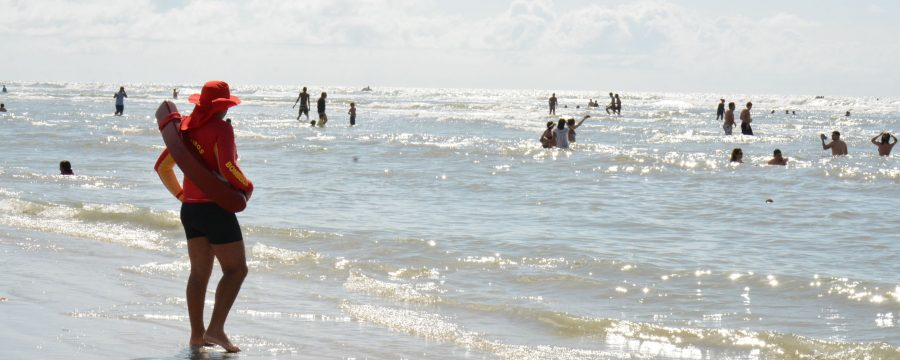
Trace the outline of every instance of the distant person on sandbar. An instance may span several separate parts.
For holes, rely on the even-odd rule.
[[[317,101],[317,110],[319,118],[317,125],[320,127],[324,127],[328,120],[326,113],[326,100],[327,96],[326,92],[322,92],[320,97]]]
[[[119,91],[115,95],[114,93],[116,111],[115,114],[117,117],[123,115],[124,107],[124,98],[128,97],[124,89],[124,87],[120,87]]]
[[[609,94],[610,99],[610,103],[608,105],[605,110],[606,110],[607,114],[610,115],[615,111],[615,98],[613,93],[611,91]],[[612,109],[612,113],[611,112]]]
[[[828,144],[825,144],[826,134],[821,134],[820,136],[822,143],[823,150],[831,149],[833,156],[844,155],[848,155],[848,149],[846,143],[840,139],[840,133],[837,131],[832,131],[832,142]]]
[[[547,121],[546,128],[541,137],[540,140],[543,148],[552,148],[556,146],[555,141],[553,138],[553,131],[555,124],[553,121]]]
[[[621,102],[619,95],[620,94],[615,94],[614,101],[615,99],[615,113],[620,116],[622,107]]]
[[[236,214],[223,208],[207,195],[206,190],[186,176],[181,184],[174,170],[177,163],[167,147],[160,155],[154,167],[160,179],[168,191],[181,202],[180,219],[185,233],[187,250],[190,263],[190,272],[186,289],[186,303],[191,331],[189,345],[194,349],[206,346],[219,345],[230,353],[239,352],[240,348],[231,342],[224,329],[225,323],[248,272],[244,240]],[[247,199],[251,198],[255,186],[239,168],[233,126],[224,120],[229,108],[240,104],[240,98],[231,95],[229,85],[222,81],[207,81],[200,92],[189,97],[189,101],[195,105],[191,115],[182,117],[179,113],[169,113],[170,118],[181,119],[180,128],[183,135],[189,138],[198,151],[202,165],[219,175],[233,188],[242,192]],[[204,322],[207,290],[215,259],[219,263],[222,274],[215,291],[211,317],[207,327]],[[158,112],[167,110],[164,103]]]
[[[892,134],[886,132],[882,132],[881,134],[877,135],[871,139],[872,144],[876,145],[878,147],[879,155],[882,156],[890,156],[892,149],[897,142],[897,137]],[[879,137],[881,138],[881,142],[876,142]],[[891,138],[893,139],[893,143],[890,143]]]
[[[848,110],[847,112],[846,110],[845,117],[849,117],[851,116],[851,112]]]
[[[309,107],[310,109],[309,96],[310,94],[307,93],[307,88],[303,87],[301,92],[300,92],[296,101],[292,108],[296,107],[298,102],[300,103],[299,114],[298,112],[297,120],[299,121],[300,117],[305,114],[308,121],[309,119]]]
[[[745,109],[742,110],[740,114],[741,126],[741,130],[743,135],[754,135],[750,124],[752,121],[750,111],[752,107],[752,103],[748,102]]]
[[[356,119],[356,109],[355,104],[356,103],[352,102],[350,104],[350,108],[348,112],[350,116],[350,125],[351,127],[355,125]]]
[[[63,175],[74,175],[70,161],[64,160],[59,163],[60,174]]]
[[[792,110],[791,113],[792,111],[792,115],[796,115],[796,111]]]
[[[716,120],[720,120],[724,118],[725,110],[725,99],[720,99],[720,103],[718,104],[717,111],[717,116]]]
[[[551,115],[555,115],[555,111],[557,107],[558,102],[554,92],[552,94],[548,101],[549,101],[549,114]]]
[[[723,128],[726,135],[732,135],[732,129],[736,124],[734,118],[734,111],[736,107],[735,102],[729,102],[728,106],[728,110],[724,114],[724,119]]]
[[[570,143],[576,142],[576,134],[575,129],[581,126],[584,121],[590,117],[590,115],[585,115],[576,125],[574,117],[567,120],[567,125],[569,129],[568,135],[568,139]]]
[[[0,104],[0,112],[7,112],[7,109],[5,108],[5,104],[1,103]]]
[[[557,126],[552,132],[554,141],[557,147],[563,149],[569,149],[568,131],[565,127],[567,121],[563,119],[559,119]]]
[[[775,149],[773,153],[773,159],[772,159],[768,161],[768,165],[779,165],[783,166],[787,165],[788,159],[788,158],[783,157],[781,152],[780,149]]]
[[[743,155],[742,150],[741,148],[734,148],[731,154],[730,161],[730,162],[735,163],[743,163],[742,159]]]
[[[175,89],[173,89],[173,99],[176,99],[177,101],[178,96],[178,92],[177,88]]]

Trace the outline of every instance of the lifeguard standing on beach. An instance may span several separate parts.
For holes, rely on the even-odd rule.
[[[163,183],[172,195],[182,202],[180,216],[186,234],[191,270],[187,284],[186,297],[191,329],[190,345],[195,348],[212,344],[222,346],[227,352],[239,352],[239,348],[231,343],[224,330],[224,324],[248,271],[242,234],[235,213],[225,209],[204,193],[209,190],[201,188],[185,175],[182,188],[173,169],[176,164],[183,166],[181,161],[174,158],[168,147],[159,157],[155,169]],[[192,95],[188,101],[196,105],[191,115],[183,118],[176,112],[172,112],[172,102],[164,102],[157,114],[162,129],[169,125],[169,121],[180,120],[180,131],[186,142],[193,145],[206,167],[224,177],[230,186],[242,192],[247,200],[253,192],[253,185],[237,166],[237,154],[232,125],[224,120],[228,109],[239,104],[241,99],[231,95],[228,84],[221,81],[210,81],[203,85],[201,93]],[[208,282],[213,269],[214,259],[218,259],[223,275],[216,289],[213,311],[208,327],[204,326],[203,313]],[[170,106],[166,112],[164,106]]]

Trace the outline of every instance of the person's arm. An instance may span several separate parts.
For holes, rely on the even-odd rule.
[[[300,95],[299,94],[297,99],[296,99],[295,103],[292,107],[292,108],[296,107],[297,104],[300,100],[302,96]]]
[[[876,140],[880,137],[881,137],[883,133],[875,136],[871,139],[871,143],[877,146],[881,146],[880,145]]]
[[[820,137],[822,144],[823,150],[825,150],[830,148],[833,146],[834,142],[827,144],[825,144],[825,141],[826,137],[823,133]]]
[[[574,129],[576,129],[581,126],[584,121],[589,118],[590,118],[590,115],[585,115],[581,121],[576,124],[573,128]]]
[[[160,179],[169,192],[176,198],[181,201],[184,199],[183,190],[174,170],[175,162],[168,149],[165,149],[160,155],[154,167],[154,169],[157,173]]]
[[[214,146],[214,151],[219,172],[224,176],[233,187],[244,192],[249,200],[253,190],[253,184],[243,173],[237,165],[237,154],[232,125],[226,124],[227,128],[221,133]]]
[[[891,145],[895,145],[898,141],[897,137],[892,134],[890,134],[891,138],[893,139],[893,143],[891,143]]]
[[[127,93],[123,91],[123,94],[126,99],[128,97]]]

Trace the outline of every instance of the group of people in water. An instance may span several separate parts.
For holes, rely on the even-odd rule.
[[[317,102],[318,121],[309,119],[310,99],[310,95],[307,91],[307,87],[303,87],[294,103],[293,108],[300,104],[298,115],[296,119],[299,121],[301,116],[306,115],[306,120],[310,122],[310,126],[315,126],[324,127],[328,120],[326,112],[326,104],[327,92],[322,92]],[[355,126],[356,122],[356,109],[355,102],[351,102],[348,114],[350,117],[350,127]],[[371,91],[371,88],[367,87],[360,91]]]
[[[723,128],[725,135],[732,135],[732,129],[736,125],[734,117],[735,103],[729,101],[727,111],[725,108],[725,99],[720,99],[717,110],[717,120],[724,119]],[[841,136],[839,131],[832,131],[832,141],[826,145],[825,141],[828,137],[824,134],[820,134],[823,150],[831,149],[833,156],[848,155],[847,143],[840,139]],[[871,139],[872,144],[878,146],[879,156],[889,156],[892,149],[897,140],[895,136],[886,132],[882,132]],[[742,135],[754,135],[751,127],[752,119],[750,112],[753,106],[752,102],[747,102],[745,109],[741,110],[740,117],[741,122],[740,126]],[[784,157],[780,149],[775,149],[773,153],[773,158],[767,163],[770,165],[786,165],[788,160]],[[737,163],[742,163],[743,152],[739,147],[732,150],[730,161]],[[786,110],[785,114],[791,114],[790,110]],[[846,115],[849,116],[849,110]],[[889,141],[893,138],[893,142]],[[795,116],[796,111],[793,112]]]
[[[608,115],[621,115],[621,107],[622,109],[621,100],[619,94],[615,94],[611,92],[609,93],[610,101],[608,105],[607,105],[605,109]],[[558,100],[554,92],[549,99],[549,115],[554,115],[558,104]],[[599,107],[599,102],[591,98],[589,101],[587,106],[590,108],[595,108]],[[577,108],[581,108],[578,105]]]
[[[736,124],[734,116],[734,111],[736,107],[735,102],[729,102],[727,111],[725,108],[725,99],[721,99],[717,109],[717,120],[721,120],[724,119],[723,128],[725,135],[732,135],[732,130]],[[739,117],[741,121],[740,127],[742,135],[753,135],[752,126],[751,128],[752,119],[750,112],[753,106],[752,102],[747,102],[745,108],[741,112]]]
[[[820,133],[820,137],[823,150],[831,150],[833,156],[841,156],[848,155],[848,145],[841,139],[841,135],[839,131],[833,131],[831,138],[832,141],[826,144],[827,135]],[[871,138],[870,142],[877,147],[880,156],[889,156],[894,146],[898,141],[896,136],[887,132],[883,132]],[[784,157],[780,149],[775,149],[773,153],[773,158],[768,161],[768,165],[787,165],[788,158]],[[743,153],[742,148],[736,148],[731,151],[730,162],[737,163],[742,163]]]
[[[557,124],[552,121],[548,121],[546,125],[547,127],[540,139],[543,148],[553,148],[568,149],[571,143],[576,143],[576,129],[582,125],[591,115],[585,115],[577,124],[574,118],[564,119],[559,119]]]

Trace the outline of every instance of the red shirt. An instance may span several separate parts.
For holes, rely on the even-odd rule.
[[[188,129],[185,133],[191,141],[209,169],[214,169],[226,179],[235,188],[243,191],[249,196],[253,189],[253,184],[243,173],[237,165],[237,154],[233,129],[230,123],[214,117],[198,128]],[[183,182],[183,203],[198,203],[213,202],[202,191],[185,176]],[[174,161],[166,148],[160,156],[155,167],[157,171],[174,166]]]

